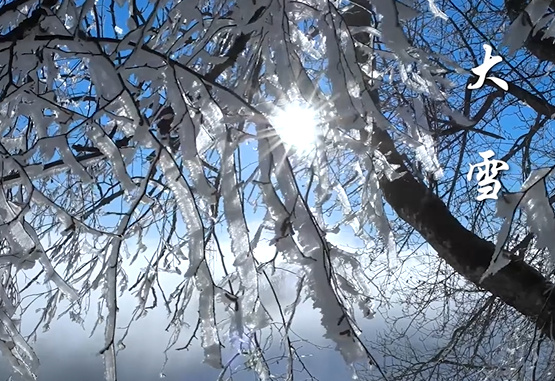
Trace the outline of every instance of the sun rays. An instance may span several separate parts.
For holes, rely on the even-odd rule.
[[[292,103],[282,108],[276,108],[275,113],[269,118],[272,124],[285,147],[300,157],[304,157],[310,154],[315,148],[318,136],[320,132],[318,128],[319,122],[318,113],[314,108],[297,103]]]

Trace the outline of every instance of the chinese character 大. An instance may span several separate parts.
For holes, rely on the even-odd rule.
[[[471,69],[472,73],[473,73],[479,77],[476,83],[467,85],[467,89],[478,89],[482,87],[484,83],[486,78],[489,79],[502,89],[506,91],[508,90],[508,84],[504,80],[494,77],[486,77],[486,76],[491,68],[502,61],[502,57],[498,56],[491,56],[492,47],[484,43],[483,47],[486,53],[484,60],[482,64],[475,68]]]

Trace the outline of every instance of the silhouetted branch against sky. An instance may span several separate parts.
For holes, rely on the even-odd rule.
[[[324,336],[356,377],[368,379],[483,379],[491,376],[531,380],[547,378],[552,359],[555,302],[551,280],[555,255],[553,199],[553,65],[554,9],[550,1],[444,1],[202,0],[28,1],[0,1],[0,349],[20,378],[35,379],[40,371],[32,340],[37,329],[66,314],[76,323],[91,315],[104,335],[103,355],[106,381],[118,379],[117,358],[135,321],[156,309],[164,310],[169,318],[160,325],[172,333],[168,349],[187,349],[199,344],[207,365],[221,370],[220,379],[229,379],[240,368],[263,380],[313,378],[301,334],[293,329],[297,308],[306,302],[319,314]],[[420,347],[386,312],[400,305],[421,335],[440,320],[445,321],[424,337],[428,346]],[[366,339],[360,320],[383,316],[392,336],[376,342]],[[44,301],[35,330],[25,333],[21,324],[31,305]],[[137,301],[129,325],[122,324],[120,299],[130,295]],[[28,290],[41,286],[40,298]],[[497,341],[510,343],[502,352]],[[91,294],[99,298],[91,309]],[[419,264],[404,268],[409,259]]]

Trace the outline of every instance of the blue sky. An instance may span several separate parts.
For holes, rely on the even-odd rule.
[[[86,339],[92,322],[87,322],[89,330],[83,331],[65,318],[53,324],[52,331],[40,335],[37,344],[39,356],[44,364],[41,368],[41,380],[71,379],[77,377],[82,380],[85,373],[91,380],[102,378],[102,360],[96,354],[102,346],[101,330],[90,340]],[[125,380],[152,380],[157,376],[163,360],[162,354],[167,338],[163,330],[164,314],[160,311],[154,311],[151,316],[138,322],[129,337],[127,350],[121,352],[120,361],[120,379]],[[217,373],[201,363],[202,357],[198,349],[187,352],[178,352],[172,356],[166,372],[168,380],[184,380],[213,379]],[[322,375],[321,381],[344,379],[349,373],[340,358],[331,351],[314,351],[315,355],[312,359],[314,369]],[[520,125],[512,116],[510,107],[501,120],[508,138],[501,142],[486,139],[482,142],[484,147],[489,147],[498,152],[505,152],[519,134]],[[300,316],[298,323],[304,334],[317,340],[322,333],[314,323],[317,315],[306,306],[306,316]],[[240,159],[244,165],[257,161],[256,143],[242,146]],[[519,173],[515,164],[507,174],[504,183],[511,192],[519,189]],[[116,23],[122,30],[124,34],[127,30],[126,23],[126,11],[116,6]],[[260,209],[256,212],[250,207],[246,211],[247,219],[255,224],[262,219],[264,210]],[[353,236],[350,228],[345,228],[344,236],[337,238],[355,246],[361,244]],[[364,324],[365,332],[371,332],[366,336],[372,339],[372,334],[381,323],[378,319]],[[478,152],[468,152],[465,164],[479,160]],[[113,30],[111,22],[107,17],[104,33],[109,37]],[[128,315],[134,303],[128,299],[121,305]],[[242,181],[249,177],[254,166],[242,173]],[[506,68],[501,64],[496,67],[501,75],[506,73]],[[144,238],[151,240],[156,238],[156,230],[152,232]],[[473,53],[479,57],[483,57],[484,51],[480,48]],[[459,62],[463,67],[470,68],[473,64],[466,62]],[[465,177],[469,166],[463,166],[463,172],[459,175]],[[541,165],[539,157],[534,157],[535,165]],[[120,206],[114,203],[113,211],[118,211]],[[337,213],[330,217],[331,221],[337,220]],[[136,170],[133,163],[130,167],[131,174]],[[225,223],[222,223],[218,229],[225,230]],[[244,192],[248,193],[252,186],[248,186]],[[446,173],[447,178],[452,177],[453,173]],[[115,217],[107,217],[111,221],[115,221]],[[327,85],[321,82],[325,90]],[[475,184],[466,184],[472,188]],[[179,229],[183,228],[183,224],[179,224]],[[147,3],[143,0],[139,5]],[[487,205],[491,207],[493,202]]]

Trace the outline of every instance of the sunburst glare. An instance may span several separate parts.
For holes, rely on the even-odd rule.
[[[318,112],[313,108],[297,103],[291,103],[282,108],[276,108],[273,115],[269,118],[271,122],[286,148],[294,152],[300,156],[306,156],[314,150],[319,130],[318,126],[319,122]]]

